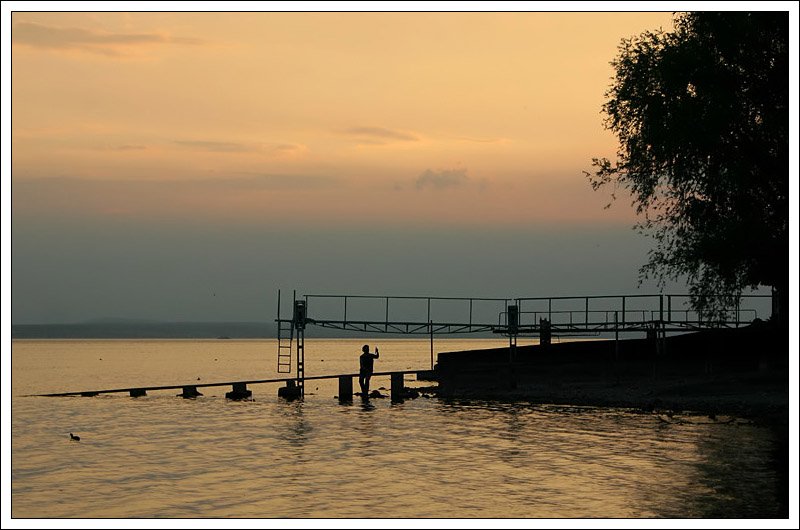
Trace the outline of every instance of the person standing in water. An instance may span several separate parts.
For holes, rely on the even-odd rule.
[[[362,396],[364,398],[368,397],[369,391],[369,382],[373,372],[373,366],[374,360],[379,358],[379,352],[377,346],[375,349],[375,353],[373,354],[369,352],[369,345],[365,345],[361,348],[363,353],[360,356],[360,361],[359,384],[361,388]]]

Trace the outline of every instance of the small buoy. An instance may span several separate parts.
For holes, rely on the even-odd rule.
[[[198,376],[197,380],[201,380],[200,376],[199,378]]]
[[[218,361],[217,357],[216,359],[215,357],[214,361]]]
[[[72,434],[74,433],[69,433],[70,435],[70,439],[76,441],[80,441],[80,437],[76,435]]]

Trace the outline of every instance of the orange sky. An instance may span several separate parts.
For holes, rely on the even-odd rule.
[[[634,218],[626,200],[607,211],[608,192],[593,193],[583,174],[594,156],[612,156],[617,142],[602,126],[600,110],[612,73],[609,63],[621,38],[672,24],[668,13],[155,13],[14,13],[12,19],[12,172],[15,183],[14,215],[174,216],[245,220],[299,220],[321,223],[412,223],[420,221],[460,225],[608,222]]]

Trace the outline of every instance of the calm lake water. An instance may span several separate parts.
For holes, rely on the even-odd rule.
[[[27,397],[35,393],[276,378],[276,341],[240,340],[19,340],[12,343],[12,516],[16,518],[363,518],[723,518],[786,517],[786,483],[774,461],[780,432],[742,419],[685,414],[670,417],[621,409],[541,405],[524,402],[460,401],[421,398],[394,405],[386,398],[340,406],[335,381],[309,381],[304,402],[286,402],[277,397],[277,384],[252,385],[254,401],[236,402],[224,399],[227,387],[199,388],[205,395],[192,401],[176,397],[176,391],[155,391],[139,399],[116,393],[94,397]],[[381,347],[375,371],[430,368],[430,343],[425,340],[306,340],[306,376],[355,372],[362,343]],[[437,340],[436,352],[503,345],[503,340]],[[375,377],[371,388],[389,387],[388,377]],[[408,377],[407,386],[429,385]],[[70,431],[81,436],[80,442],[69,441]]]

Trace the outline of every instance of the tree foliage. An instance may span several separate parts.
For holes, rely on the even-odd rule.
[[[616,134],[620,143],[615,163],[603,158],[593,159],[594,173],[587,173],[594,190],[609,185],[629,190],[640,219],[636,227],[656,240],[639,279],[655,278],[663,285],[667,279],[687,278],[695,309],[714,315],[737,298],[743,289],[766,285],[785,295],[788,284],[788,226],[789,72],[788,13],[702,12],[675,15],[673,32],[653,31],[622,41],[618,55],[611,63],[616,73],[604,104],[605,126]]]

